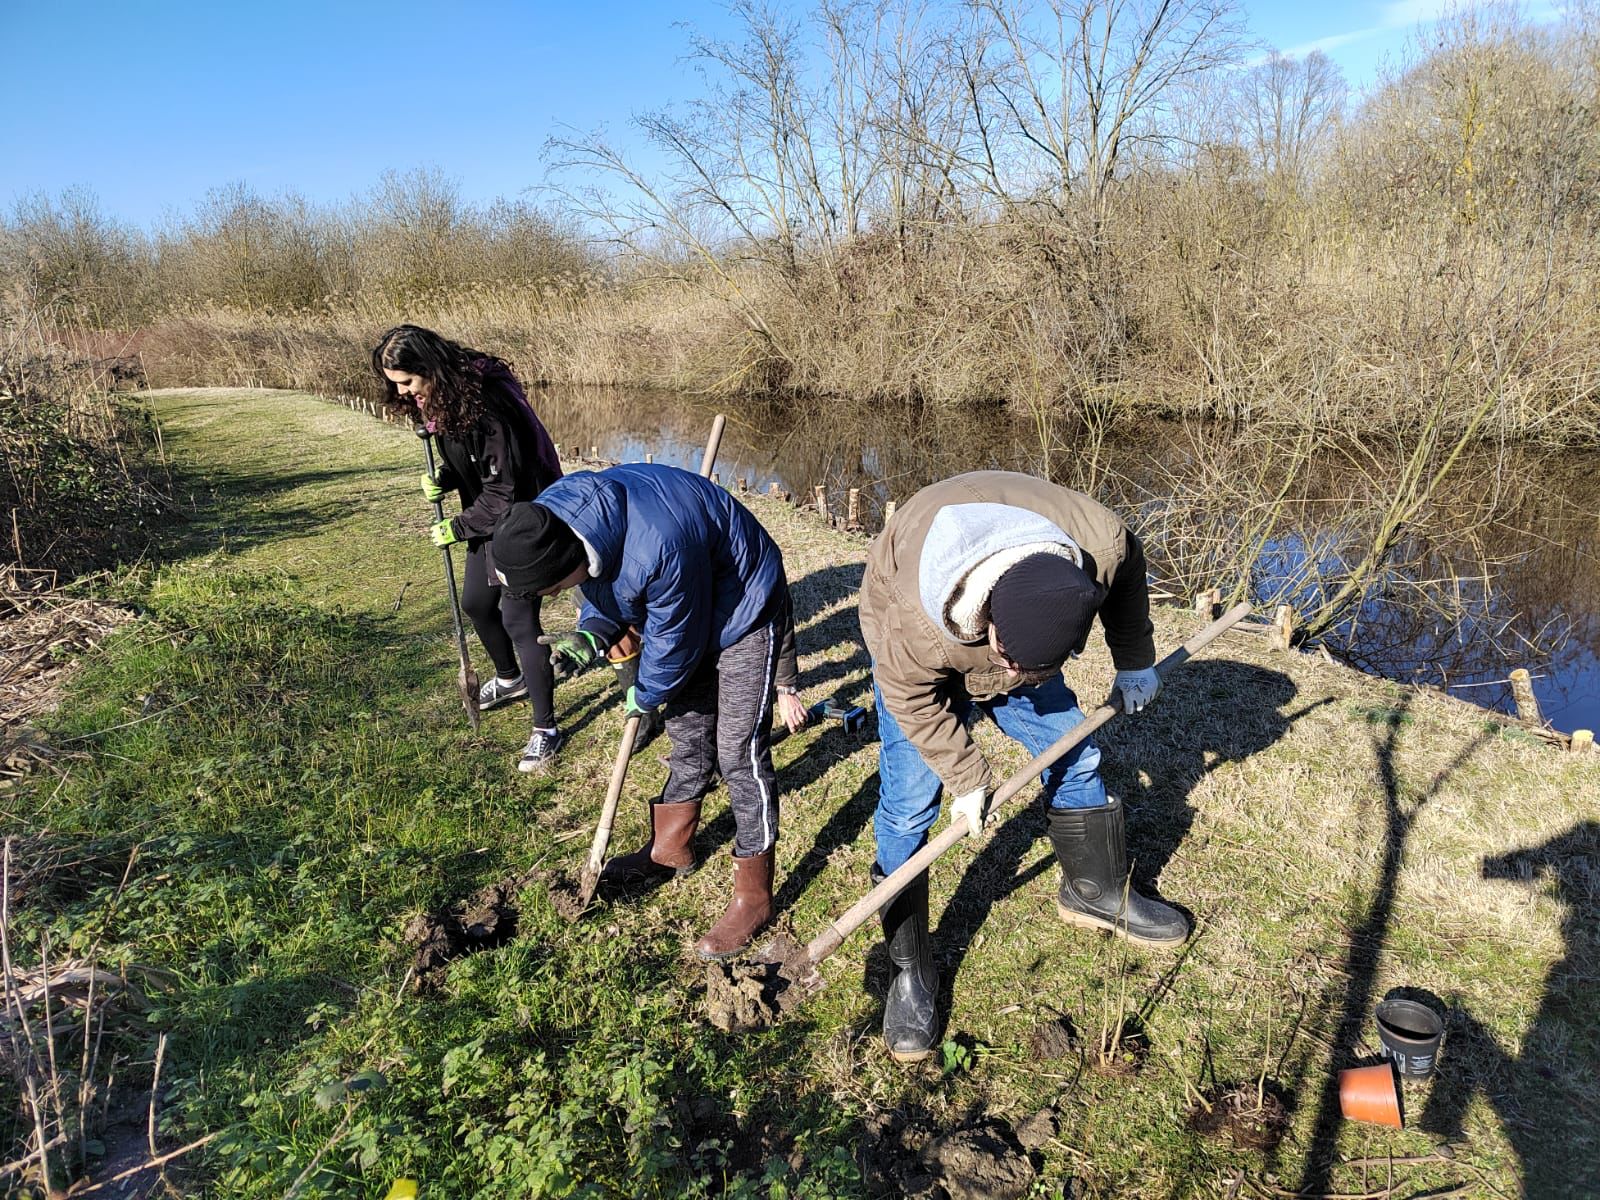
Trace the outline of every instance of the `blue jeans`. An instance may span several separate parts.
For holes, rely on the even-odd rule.
[[[879,738],[879,801],[874,820],[879,868],[887,873],[899,867],[922,847],[940,811],[942,784],[889,712],[875,683],[874,692]],[[1059,675],[1045,682],[977,702],[964,696],[952,701],[958,719],[969,723],[979,710],[988,714],[1006,734],[1020,743],[1033,755],[1038,755],[1085,718],[1074,695]],[[1053,808],[1089,808],[1104,806],[1108,799],[1099,771],[1101,755],[1092,738],[1087,738],[1045,771],[1040,783]]]

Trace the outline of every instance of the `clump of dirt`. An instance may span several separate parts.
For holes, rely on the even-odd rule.
[[[950,1133],[933,1141],[923,1153],[923,1159],[933,1171],[936,1180],[951,1200],[1007,1200],[1025,1195],[1031,1189],[1036,1173],[1032,1161],[1006,1122],[990,1118],[975,1126]]]
[[[403,935],[404,943],[414,948],[412,969],[414,988],[420,992],[434,985],[442,967],[452,959],[465,954],[498,947],[513,939],[517,929],[516,897],[528,880],[524,875],[508,877],[482,889],[466,899],[431,913],[419,914],[408,923]]]
[[[589,906],[584,903],[580,896],[581,884],[579,880],[564,872],[553,872],[547,881],[550,901],[559,916],[570,922],[576,922]]]
[[[766,1028],[796,1007],[812,989],[808,979],[815,973],[805,947],[787,932],[780,932],[756,952],[754,960],[710,964],[707,969],[706,1015],[711,1024],[725,1032],[748,1032]]]
[[[1270,1150],[1281,1141],[1289,1126],[1289,1108],[1283,1097],[1281,1086],[1268,1079],[1260,1084],[1239,1084],[1213,1089],[1206,1094],[1204,1104],[1194,1104],[1186,1119],[1193,1130],[1214,1139],[1228,1139],[1236,1148]]]
[[[1063,1015],[1058,1015],[1035,1026],[1030,1036],[1029,1043],[1034,1061],[1043,1062],[1064,1059],[1075,1054],[1079,1047],[1079,1039],[1070,1019]]]
[[[991,1117],[941,1135],[896,1113],[878,1113],[868,1117],[859,1152],[864,1180],[871,1194],[888,1194],[924,1200],[1008,1200],[1028,1194],[1037,1174],[1029,1152],[1055,1134],[1054,1113],[1047,1109],[1022,1124],[1036,1141],[1029,1146],[1002,1120]]]

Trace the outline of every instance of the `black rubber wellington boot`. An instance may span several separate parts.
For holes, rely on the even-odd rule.
[[[896,1061],[909,1062],[925,1059],[932,1053],[938,1030],[937,1002],[938,978],[929,931],[929,903],[928,876],[925,870],[879,913],[894,974],[886,997],[883,1030],[885,1044]],[[871,872],[874,885],[886,876],[875,864]]]
[[[659,735],[665,725],[660,710],[641,717],[631,754],[637,754]],[[640,657],[636,653],[627,658],[609,663],[615,675],[619,690],[625,695],[628,689],[636,684]]]
[[[1133,943],[1154,946],[1179,946],[1189,937],[1189,923],[1179,910],[1133,891],[1129,877],[1123,808],[1119,799],[1112,797],[1104,807],[1084,809],[1049,809],[1049,833],[1063,876],[1058,895],[1058,914],[1069,924],[1109,931]]]

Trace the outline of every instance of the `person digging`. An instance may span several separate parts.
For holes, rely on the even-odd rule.
[[[496,567],[508,592],[546,596],[577,586],[583,598],[576,630],[545,638],[556,656],[573,672],[595,665],[631,626],[640,632],[636,679],[625,695],[625,717],[662,713],[671,745],[668,780],[651,809],[651,836],[641,849],[607,862],[599,882],[610,889],[682,876],[696,866],[693,842],[704,796],[719,771],[727,787],[734,816],[733,895],[724,914],[695,947],[708,960],[733,957],[772,919],[774,849],[778,833],[777,788],[769,749],[776,669],[787,621],[788,592],[781,552],[754,517],[723,489],[701,477],[669,466],[636,464],[568,476],[543,491],[536,502],[516,506],[503,517],[493,536]]]
[[[952,797],[952,818],[981,831],[992,786],[991,773],[967,726],[981,712],[1036,756],[1085,717],[1061,673],[1065,660],[1081,652],[1097,613],[1117,671],[1115,682],[1128,713],[1143,709],[1159,691],[1144,556],[1139,541],[1117,516],[1087,496],[1016,472],[975,472],[930,485],[908,500],[870,547],[858,611],[872,667],[880,743],[875,882],[902,865],[925,844],[945,793]],[[1056,910],[1068,924],[1106,930],[1141,945],[1176,946],[1188,938],[1189,925],[1180,911],[1131,890],[1121,803],[1104,790],[1098,748],[1088,738],[1048,769],[1040,781],[1048,804],[1049,836],[1062,871]],[[893,971],[883,1021],[883,1038],[896,1060],[913,1061],[930,1055],[936,1039],[938,978],[929,931],[928,875],[925,871],[882,911],[881,919]]]

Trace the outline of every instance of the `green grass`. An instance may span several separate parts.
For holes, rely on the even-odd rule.
[[[896,1067],[875,1038],[884,960],[869,931],[824,965],[829,986],[787,1023],[757,1036],[723,1036],[698,1016],[703,972],[689,948],[726,901],[731,823],[720,793],[710,797],[697,875],[567,926],[536,884],[523,892],[518,936],[502,948],[456,960],[434,992],[412,994],[401,933],[410,918],[514,872],[580,861],[621,724],[617,699],[600,673],[561,686],[557,707],[575,736],[549,779],[516,773],[526,712],[496,712],[470,737],[454,689],[454,652],[410,434],[303,395],[239,391],[164,393],[155,402],[194,520],[166,531],[160,559],[124,571],[113,587],[144,614],[88,656],[50,730],[60,764],[3,800],[21,855],[13,944],[75,953],[170,971],[138,1025],[120,1024],[121,1081],[143,1105],[155,1031],[167,1030],[163,1143],[223,1130],[173,1176],[185,1195],[382,1197],[395,1177],[417,1177],[425,1195],[863,1195],[862,1146],[886,1111],[937,1131],[990,1114],[1013,1121],[1053,1104],[1061,1130],[1040,1154],[1040,1194],[1172,1197],[1223,1193],[1241,1171],[1251,1187],[1357,1192],[1383,1177],[1337,1158],[1428,1155],[1446,1137],[1453,1156],[1396,1168],[1399,1196],[1462,1183],[1506,1195],[1581,1195],[1595,1177],[1598,1045],[1594,814],[1600,766],[1488,730],[1479,711],[1235,638],[1186,666],[1145,717],[1113,722],[1101,737],[1109,783],[1129,801],[1136,870],[1198,917],[1198,935],[1180,955],[1135,950],[1063,926],[1052,913],[1056,874],[1036,806],[1021,811],[980,848],[956,850],[934,870],[935,932],[950,990],[949,1050],[924,1067]],[[833,729],[793,737],[776,754],[785,793],[777,878],[786,921],[807,938],[868,887],[876,746]],[[803,683],[811,695],[868,695],[853,606],[865,546],[775,502],[751,501],[784,548],[800,617]],[[1407,1091],[1413,1126],[1402,1133],[1330,1120],[1323,1090],[1331,1072],[1372,1050],[1371,1005],[1398,984],[1428,989],[1453,1008],[1440,1078]],[[1201,1087],[1253,1080],[1264,1070],[1296,1102],[1290,1135],[1276,1152],[1238,1151],[1187,1129],[1184,1075]],[[1100,1076],[1075,1058],[1035,1062],[1029,1035],[1058,1011],[1090,1038],[1119,1010],[1139,1012],[1153,1048],[1138,1076]],[[631,849],[664,772],[651,748],[631,772],[613,846]],[[1074,664],[1073,684],[1096,702],[1111,676],[1102,648]],[[1172,645],[1196,626],[1187,613],[1161,611],[1157,639]],[[988,729],[979,738],[1006,770],[1026,757]],[[547,625],[571,621],[565,601],[547,610]]]

